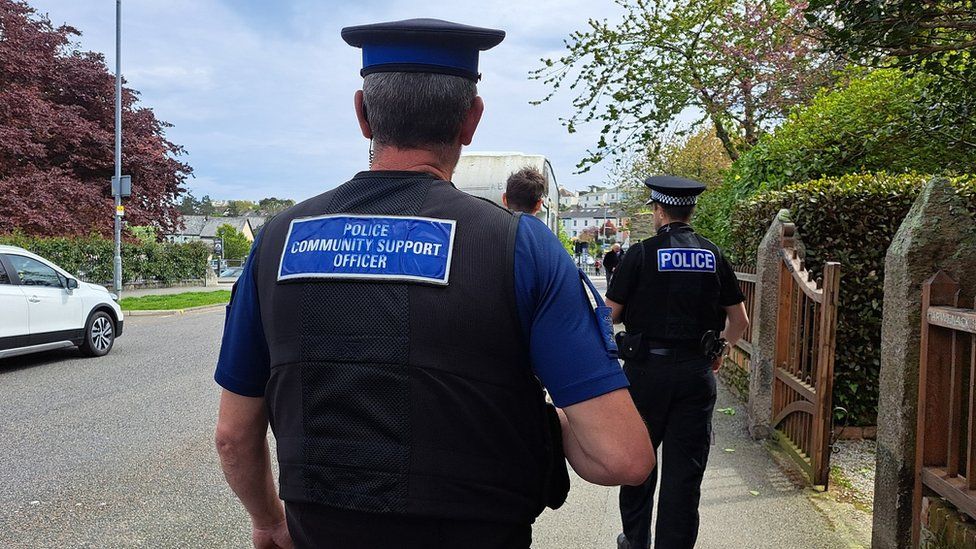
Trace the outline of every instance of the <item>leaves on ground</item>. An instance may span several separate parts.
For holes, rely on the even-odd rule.
[[[721,408],[716,411],[729,416],[733,416],[737,414],[735,408],[731,407],[726,407],[728,408]]]

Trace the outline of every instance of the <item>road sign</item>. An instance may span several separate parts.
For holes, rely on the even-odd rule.
[[[221,238],[216,238],[214,241],[214,254],[218,256],[222,257],[223,251],[223,244]]]
[[[123,217],[125,212],[125,208],[123,205],[120,205],[116,206],[116,215],[120,217]]]

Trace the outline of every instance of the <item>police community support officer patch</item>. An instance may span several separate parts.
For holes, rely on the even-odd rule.
[[[313,278],[410,281],[441,285],[448,285],[455,232],[455,221],[420,217],[352,215],[327,215],[318,217],[295,219],[291,223],[279,266],[278,281]]]
[[[666,248],[657,250],[658,260],[658,271],[704,272],[716,273],[716,258],[713,252],[707,249],[691,248]]]

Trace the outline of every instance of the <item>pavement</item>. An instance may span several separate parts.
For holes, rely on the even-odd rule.
[[[150,295],[168,295],[192,292],[207,292],[223,290],[230,290],[234,283],[220,283],[214,286],[190,286],[159,288],[154,288],[123,290],[122,297],[140,297]]]
[[[138,317],[127,320],[125,333],[108,357],[85,359],[71,350],[0,360],[0,437],[3,459],[0,469],[0,548],[115,547],[186,547],[229,548],[250,547],[248,519],[222,478],[212,441],[219,391],[212,378],[224,316],[223,311],[211,310],[166,317]],[[720,391],[718,408],[733,407],[737,415],[716,414],[715,440],[703,489],[701,534],[699,548],[834,548],[860,546],[817,501],[811,491],[795,487],[763,446],[747,437],[742,406],[725,389]],[[533,548],[612,548],[619,526],[616,510],[616,489],[590,485],[575,477],[569,499],[561,510],[544,512],[536,524]]]

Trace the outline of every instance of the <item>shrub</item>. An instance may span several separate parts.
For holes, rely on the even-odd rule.
[[[917,174],[890,175],[879,173],[821,179],[787,187],[780,191],[766,191],[742,204],[732,219],[730,232],[732,244],[727,252],[737,262],[754,263],[758,246],[776,212],[784,207],[790,211],[806,249],[806,266],[818,277],[825,261],[840,261],[842,273],[836,351],[834,405],[847,408],[853,425],[872,425],[876,421],[885,256],[894,235],[917,196],[920,186],[930,177]],[[952,179],[959,193],[967,199],[972,210],[976,212],[976,177],[968,176]]]
[[[823,177],[880,171],[895,172],[946,173],[954,171],[969,172],[976,163],[976,148],[958,143],[953,128],[944,128],[937,133],[924,129],[924,120],[931,108],[931,100],[926,100],[933,78],[927,75],[910,76],[893,68],[869,72],[855,71],[853,77],[835,89],[821,91],[809,105],[796,109],[776,131],[763,137],[758,144],[739,159],[728,173],[726,181],[739,189],[780,189],[790,184]]]
[[[200,241],[180,244],[149,242],[122,243],[123,269],[122,276],[123,282],[148,281],[171,283],[183,280],[204,278],[211,252],[208,246]],[[15,233],[0,237],[0,243],[22,247],[51,261],[83,280],[103,284],[113,280],[114,242],[97,236],[67,238],[61,237],[36,237]]]

